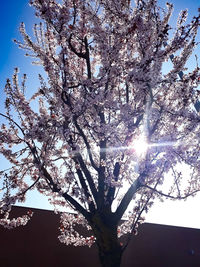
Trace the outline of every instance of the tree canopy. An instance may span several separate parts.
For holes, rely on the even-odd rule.
[[[26,51],[26,55],[34,58],[34,63],[42,65],[47,75],[47,79],[39,75],[40,87],[33,92],[28,91],[25,73],[20,83],[18,79],[18,71],[16,67],[12,80],[8,79],[5,88],[6,95],[5,112],[0,112],[0,116],[7,121],[1,124],[0,137],[0,152],[10,163],[10,168],[0,172],[2,196],[0,203],[1,215],[0,224],[9,228],[25,224],[33,214],[30,212],[22,217],[9,220],[9,214],[12,205],[19,201],[25,201],[26,193],[34,188],[48,197],[51,204],[55,205],[55,210],[59,213],[59,206],[66,211],[74,210],[75,214],[61,212],[60,241],[67,244],[91,246],[96,241],[99,248],[102,266],[119,266],[105,263],[105,251],[113,251],[121,254],[127,243],[121,244],[118,238],[125,233],[128,237],[136,233],[137,227],[144,219],[141,215],[149,210],[156,198],[184,199],[200,190],[200,167],[199,146],[200,118],[195,106],[198,102],[200,77],[200,69],[197,62],[193,70],[188,72],[185,66],[197,43],[196,39],[200,21],[200,14],[194,17],[190,23],[186,23],[187,11],[182,11],[179,16],[176,27],[171,27],[169,22],[174,5],[167,3],[165,8],[160,8],[155,0],[126,1],[122,0],[65,0],[61,1],[49,0],[34,0],[29,3],[34,7],[41,22],[33,27],[34,37],[28,36],[24,23],[19,27],[23,40],[15,42]],[[75,224],[81,224],[94,232],[91,237],[83,237],[76,231]],[[184,170],[183,166],[189,166],[191,175],[187,180],[183,179]],[[171,60],[173,66],[164,74],[162,66]],[[121,224],[121,220],[128,208],[127,219]]]

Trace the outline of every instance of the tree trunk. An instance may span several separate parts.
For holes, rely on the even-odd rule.
[[[121,247],[119,244],[116,244],[116,246],[112,246],[112,244],[110,247],[106,248],[100,244],[98,244],[99,250],[99,257],[102,267],[120,267],[121,263],[121,258],[122,254]]]
[[[97,216],[96,215],[95,222],[93,222],[92,227],[96,240],[99,252],[99,257],[102,267],[120,267],[122,254],[122,248],[119,242],[117,235],[117,225],[113,225],[113,223],[111,222],[107,222],[103,221],[101,217]]]

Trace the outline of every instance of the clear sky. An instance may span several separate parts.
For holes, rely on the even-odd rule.
[[[3,102],[4,96],[3,89],[5,84],[6,78],[11,77],[13,73],[13,70],[16,66],[20,68],[22,74],[27,72],[28,78],[29,91],[38,86],[37,78],[37,74],[40,70],[39,67],[30,65],[31,60],[25,57],[24,56],[24,51],[18,49],[16,44],[12,43],[12,39],[21,39],[18,30],[20,22],[25,22],[28,33],[31,33],[33,24],[38,22],[34,15],[34,11],[28,4],[28,0],[2,0],[0,4],[0,39],[1,37],[0,46],[0,111],[3,111]],[[176,202],[168,201],[164,203],[157,203],[152,209],[146,217],[149,222],[190,227],[200,228],[200,212],[199,208],[200,202],[200,195],[185,201]],[[168,1],[174,3],[174,14],[172,20],[172,28],[174,25],[179,11],[188,7],[189,13],[189,18],[196,14],[199,6],[200,8],[200,0],[172,0],[174,1]],[[45,197],[41,197],[37,194],[33,193],[25,204],[26,206],[40,208],[49,209],[50,207]],[[162,0],[158,1],[163,6],[166,1]],[[200,47],[197,51],[198,56],[200,53]]]

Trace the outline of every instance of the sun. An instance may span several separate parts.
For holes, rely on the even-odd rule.
[[[148,143],[144,135],[141,136],[133,140],[131,144],[131,148],[134,150],[137,155],[137,156],[141,157],[145,156],[146,153],[148,149]]]

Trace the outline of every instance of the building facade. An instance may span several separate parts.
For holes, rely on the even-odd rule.
[[[59,242],[58,238],[59,232],[59,217],[51,211],[36,209],[31,209],[34,213],[33,217],[26,226],[19,227],[15,229],[8,230],[0,226],[0,238],[1,242],[0,249],[0,267],[90,267],[100,267],[98,259],[98,252],[95,245],[90,248],[86,247],[79,247],[67,246]],[[123,256],[122,267],[200,267],[200,230],[188,228],[145,223],[139,227],[138,235],[133,237],[128,247]],[[12,216],[19,216],[25,214],[30,208],[19,207],[13,207]]]

